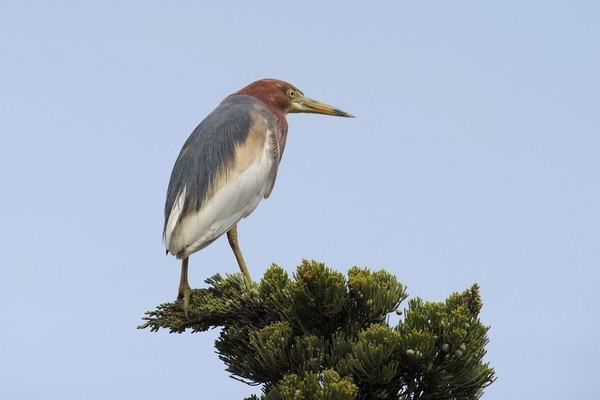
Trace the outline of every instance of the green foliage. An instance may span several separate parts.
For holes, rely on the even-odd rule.
[[[404,400],[431,399],[477,399],[494,379],[494,370],[484,360],[488,328],[479,321],[478,316],[482,305],[477,284],[462,293],[454,293],[444,302],[425,302],[418,298],[411,299],[398,324],[392,328],[387,322],[389,314],[399,310],[399,306],[408,296],[404,286],[388,272],[352,267],[347,278],[320,263],[304,260],[291,280],[285,270],[275,264],[270,267],[260,282],[248,284],[240,274],[223,276],[216,275],[207,280],[208,288],[193,290],[190,305],[190,319],[185,319],[182,302],[166,303],[147,313],[141,328],[166,329],[173,333],[205,331],[214,327],[223,327],[215,344],[220,357],[233,377],[246,383],[263,385],[262,397],[252,396],[247,400],[326,400],[400,399]]]

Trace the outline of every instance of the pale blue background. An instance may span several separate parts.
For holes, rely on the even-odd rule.
[[[478,281],[485,303],[481,319],[491,326],[488,359],[497,370],[498,380],[487,392],[484,399],[584,399],[597,397],[600,350],[600,249],[600,109],[600,7],[597,1],[511,1],[269,2],[110,2],[2,2],[0,6],[0,181],[1,185],[0,396],[4,399],[239,399],[258,390],[230,379],[212,349],[217,331],[199,335],[153,334],[135,329],[144,311],[175,297],[180,265],[171,257],[165,257],[161,239],[164,197],[171,168],[185,137],[226,95],[261,77],[278,77],[294,83],[308,95],[356,114],[356,119],[291,115],[289,140],[274,192],[240,227],[241,244],[255,278],[273,261],[292,271],[303,256],[321,260],[343,272],[352,264],[387,268],[408,285],[410,293],[437,301]],[[215,272],[236,272],[236,264],[223,238],[191,258],[191,283],[196,287]]]

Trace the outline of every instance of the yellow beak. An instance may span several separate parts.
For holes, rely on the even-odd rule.
[[[305,97],[302,97],[292,102],[292,106],[289,112],[294,113],[312,113],[329,115],[333,116],[350,117],[354,117],[354,115],[338,109],[331,106]]]

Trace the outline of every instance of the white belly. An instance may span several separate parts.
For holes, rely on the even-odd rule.
[[[264,146],[264,152],[242,172],[233,177],[217,191],[204,203],[199,211],[189,214],[177,224],[183,203],[183,199],[186,194],[184,189],[172,209],[166,226],[165,237],[165,244],[170,253],[176,255],[180,258],[184,258],[206,246],[230,229],[253,211],[268,192],[272,186],[271,171],[273,161],[269,154],[269,146]]]

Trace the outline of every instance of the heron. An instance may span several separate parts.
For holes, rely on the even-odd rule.
[[[188,267],[190,255],[204,248],[226,233],[229,243],[241,272],[248,282],[253,282],[239,245],[237,227],[239,221],[252,213],[260,202],[271,194],[285,147],[288,128],[286,113],[312,113],[344,117],[354,116],[324,103],[305,97],[302,91],[290,83],[275,79],[263,79],[254,82],[225,98],[192,132],[181,149],[172,171],[167,192],[163,236],[166,250],[182,262],[177,300],[183,300],[184,312],[188,316],[191,288],[188,281]]]

